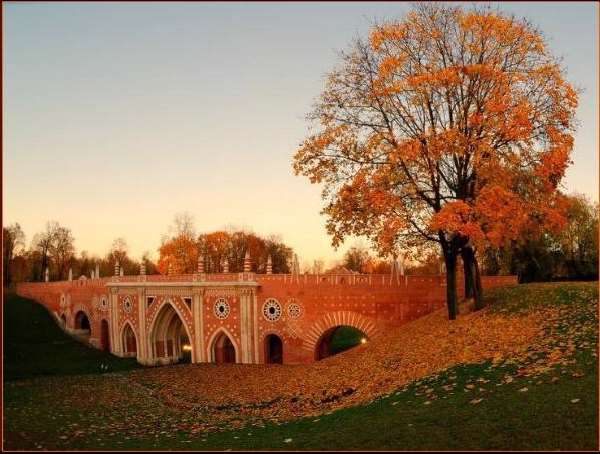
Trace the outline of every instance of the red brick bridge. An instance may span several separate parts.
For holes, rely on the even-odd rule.
[[[390,275],[336,274],[257,274],[246,271],[239,273],[159,275],[117,276],[106,278],[81,278],[69,281],[19,284],[16,291],[19,295],[33,299],[44,305],[67,332],[84,338],[92,345],[122,357],[136,357],[141,364],[158,365],[178,362],[188,354],[192,362],[281,363],[309,363],[328,355],[328,343],[334,330],[341,326],[355,327],[370,339],[384,335],[389,327],[396,327],[443,307],[445,303],[445,276],[404,276],[396,272]],[[517,283],[516,276],[484,276],[482,280],[484,288]]]

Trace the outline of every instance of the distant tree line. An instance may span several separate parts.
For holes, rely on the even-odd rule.
[[[128,255],[128,247],[126,242],[122,237],[114,240],[110,249],[104,256],[91,255],[84,250],[77,254],[74,243],[74,238],[70,229],[61,225],[57,222],[53,221],[47,223],[44,231],[35,233],[28,248],[25,239],[25,235],[18,222],[3,228],[3,280],[5,287],[17,282],[30,281],[44,281],[47,268],[50,281],[65,280],[71,268],[74,278],[84,275],[90,279],[97,266],[101,277],[113,276],[117,261],[125,274],[135,274],[139,273],[141,262],[145,263],[148,275],[158,272],[156,266],[149,257],[149,253],[145,253],[140,260],[135,260]]]
[[[598,204],[591,203],[584,195],[576,194],[567,197],[568,203],[566,218],[568,224],[559,234],[548,231],[542,231],[539,236],[534,236],[516,241],[510,241],[498,248],[489,247],[478,253],[483,273],[487,275],[514,274],[519,277],[519,282],[526,282],[560,280],[598,280]],[[372,256],[367,248],[360,246],[353,246],[344,255],[341,266],[349,270],[365,273],[389,273],[391,269],[391,259],[383,260]],[[422,258],[416,263],[406,263],[404,267],[405,274],[418,275],[426,275],[439,274],[444,260],[435,250],[424,251]]]
[[[168,235],[163,236],[162,243],[159,249],[158,269],[162,273],[193,273],[198,269],[198,257],[202,255],[204,271],[210,273],[229,271],[230,272],[243,272],[245,254],[249,253],[251,261],[251,272],[266,273],[268,259],[271,258],[272,273],[290,273],[293,257],[293,252],[292,248],[283,243],[279,237],[271,236],[264,238],[254,233],[234,228],[196,235],[193,221],[190,215],[186,213],[177,215]]]
[[[113,276],[117,262],[125,275],[139,274],[142,261],[145,266],[146,274],[193,273],[197,271],[199,254],[204,256],[204,272],[223,272],[227,265],[229,272],[241,272],[243,268],[246,251],[250,252],[252,272],[266,273],[269,255],[273,273],[289,273],[293,259],[293,250],[276,236],[265,238],[248,231],[231,229],[196,235],[191,217],[185,213],[176,216],[170,233],[163,236],[159,250],[158,263],[153,262],[148,251],[138,260],[130,256],[127,242],[122,238],[115,239],[105,256],[91,255],[86,251],[76,252],[74,237],[70,229],[54,221],[48,222],[44,231],[36,233],[27,247],[24,231],[18,222],[3,228],[3,281],[5,286],[24,281],[44,281],[47,268],[49,272],[49,281],[67,280],[70,268],[75,279],[84,274],[89,279],[97,266],[101,277]]]
[[[230,272],[242,272],[246,251],[250,252],[252,272],[265,273],[270,255],[273,273],[290,273],[293,260],[293,250],[275,235],[265,238],[242,229],[227,229],[196,235],[192,217],[185,213],[176,216],[169,234],[163,236],[159,250],[159,260],[155,264],[147,251],[139,261],[129,256],[127,242],[122,238],[115,239],[109,251],[102,257],[90,254],[84,250],[77,255],[74,244],[74,238],[70,230],[56,222],[48,222],[44,231],[36,233],[28,248],[22,227],[17,223],[3,228],[3,285],[24,281],[43,281],[48,267],[50,280],[63,280],[68,278],[68,269],[72,269],[74,278],[84,275],[90,277],[97,265],[102,277],[113,275],[117,261],[126,275],[139,273],[141,262],[145,264],[146,274],[192,273],[197,271],[199,254],[203,254],[204,272],[223,272],[227,266]],[[491,247],[477,253],[484,275],[517,274],[520,282],[585,279],[598,279],[598,205],[589,201],[584,195],[568,196],[567,225],[559,234],[543,231],[540,235],[517,241],[511,241],[498,248]],[[391,272],[391,260],[373,256],[367,248],[355,245],[346,252],[340,266],[361,273],[385,274]],[[421,261],[404,263],[405,274],[420,275],[439,274],[443,259],[435,251],[423,252]],[[326,269],[322,260],[316,260],[306,271],[319,274],[336,270]]]
[[[525,282],[559,280],[598,280],[598,204],[590,202],[584,195],[576,194],[568,197],[567,222],[566,228],[559,233],[544,232],[536,237],[531,237],[519,242],[511,242],[500,248],[485,250],[481,257],[484,272],[488,274],[515,274],[519,276],[519,282]]]

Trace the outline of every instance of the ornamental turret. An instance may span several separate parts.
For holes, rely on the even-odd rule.
[[[270,254],[267,259],[266,274],[272,274],[272,259]]]
[[[245,255],[244,260],[244,264],[243,271],[247,273],[251,271],[251,264],[250,255],[248,250],[247,249]]]

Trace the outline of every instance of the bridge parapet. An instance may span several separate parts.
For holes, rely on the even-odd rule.
[[[165,364],[179,361],[184,348],[192,349],[192,362],[207,362],[233,358],[236,362],[253,363],[269,362],[283,350],[283,362],[288,363],[305,363],[318,359],[328,333],[337,326],[348,325],[359,329],[369,338],[385,332],[445,306],[446,278],[439,275],[421,276],[378,274],[260,274],[242,272],[238,273],[196,273],[192,274],[116,276],[95,279],[83,278],[67,281],[17,284],[17,294],[36,300],[46,306],[68,332],[84,329],[89,335],[89,342],[121,356],[136,356],[142,364]],[[517,283],[517,276],[482,276],[483,288]],[[459,295],[463,290],[463,280],[457,279]],[[187,336],[187,345],[180,341]]]

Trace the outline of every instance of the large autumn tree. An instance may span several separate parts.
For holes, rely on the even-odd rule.
[[[418,5],[401,20],[374,25],[368,40],[356,39],[349,51],[341,54],[341,65],[330,73],[324,90],[309,117],[316,129],[302,144],[294,158],[294,170],[323,185],[328,230],[336,247],[350,234],[369,237],[382,255],[404,252],[409,258],[432,242],[439,244],[446,266],[449,319],[457,316],[456,287],[457,257],[463,257],[466,284],[480,306],[481,299],[476,250],[486,245],[498,246],[544,224],[559,230],[564,222],[563,205],[558,187],[569,161],[573,143],[572,133],[578,94],[566,80],[560,62],[549,51],[542,34],[528,21],[487,8],[454,6],[428,3]]]

